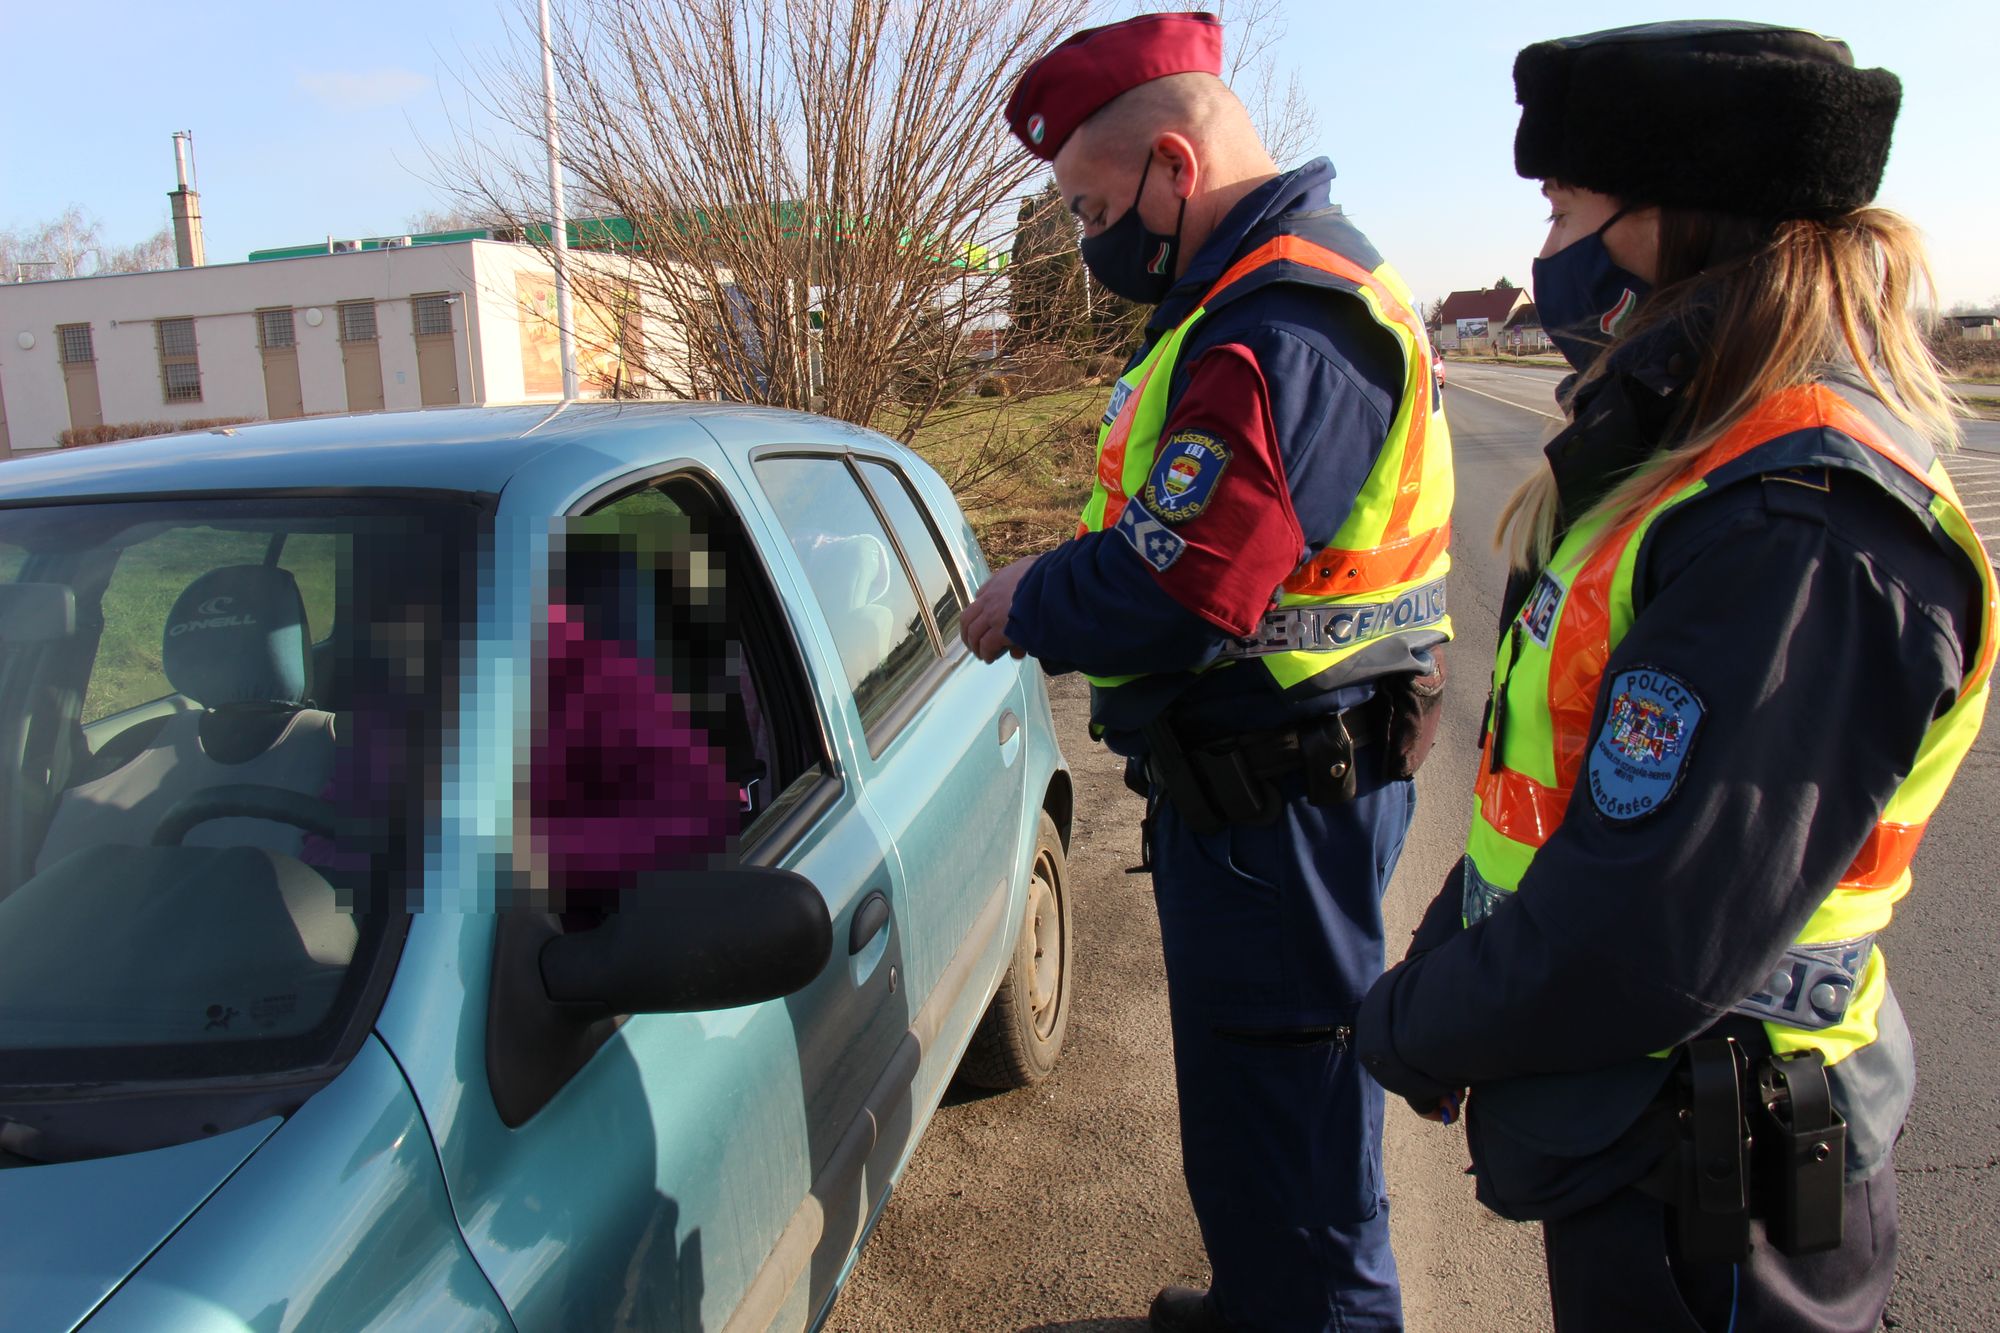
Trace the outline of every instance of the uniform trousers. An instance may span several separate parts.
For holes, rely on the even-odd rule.
[[[1752,1220],[1752,1253],[1743,1263],[1688,1263],[1676,1255],[1672,1214],[1662,1201],[1629,1188],[1584,1211],[1543,1225],[1556,1333],[1627,1333],[1638,1328],[1665,1333],[1875,1333],[1894,1282],[1898,1217],[1893,1161],[1885,1161],[1873,1176],[1846,1188],[1842,1245],[1835,1251],[1792,1257],[1771,1246],[1762,1221]]]
[[[1350,1024],[1364,992],[1385,966],[1381,904],[1415,809],[1414,782],[1380,780],[1381,746],[1361,750],[1359,792],[1353,800],[1324,808],[1307,803],[1301,775],[1280,785],[1283,808],[1275,823],[1197,835],[1180,820],[1170,798],[1155,797],[1152,877],[1161,926],[1173,1036],[1185,1177],[1213,1270],[1213,1300],[1237,1333],[1293,1333],[1402,1327],[1400,1289],[1390,1243],[1381,1153],[1384,1096],[1352,1051]]]

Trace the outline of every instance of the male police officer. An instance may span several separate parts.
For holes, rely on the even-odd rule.
[[[1332,169],[1323,159],[1280,175],[1220,74],[1221,27],[1207,14],[1160,14],[1077,34],[1028,70],[1006,106],[1013,132],[1046,161],[1084,231],[1084,262],[1113,293],[1159,307],[1101,422],[1097,479],[1074,542],[996,573],[966,613],[964,639],[986,661],[1010,650],[1091,674],[1094,730],[1149,776],[1149,848],[1168,976],[1186,1178],[1214,1270],[1211,1290],[1165,1289],[1151,1309],[1155,1329],[1314,1330],[1402,1326],[1380,1166],[1381,1097],[1347,1050],[1352,1012],[1384,956],[1379,904],[1414,811],[1413,773],[1440,688],[1451,476],[1448,436],[1409,290],[1327,198]]]

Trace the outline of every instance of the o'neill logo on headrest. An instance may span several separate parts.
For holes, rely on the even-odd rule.
[[[253,614],[231,614],[230,609],[235,599],[230,596],[216,596],[205,601],[196,608],[198,618],[170,626],[167,637],[178,637],[186,633],[205,630],[251,626],[258,624]]]

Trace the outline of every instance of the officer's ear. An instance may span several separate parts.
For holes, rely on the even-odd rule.
[[[1156,173],[1165,175],[1177,197],[1183,200],[1190,198],[1199,186],[1201,167],[1198,153],[1192,141],[1178,132],[1164,131],[1158,135],[1153,144]]]

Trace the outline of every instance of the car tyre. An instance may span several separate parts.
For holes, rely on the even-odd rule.
[[[1053,819],[1043,811],[1030,876],[1026,910],[1010,965],[957,1070],[960,1081],[978,1087],[1002,1090],[1031,1086],[1052,1072],[1065,1039],[1074,977],[1072,915],[1063,844]]]

